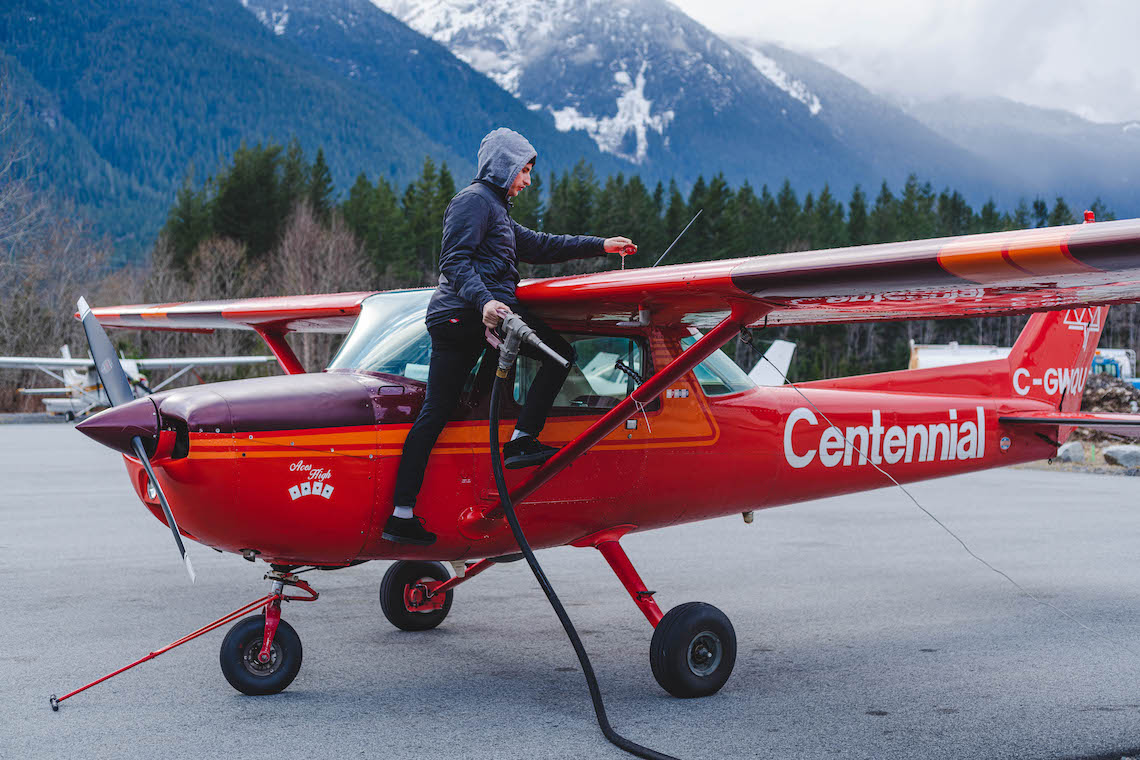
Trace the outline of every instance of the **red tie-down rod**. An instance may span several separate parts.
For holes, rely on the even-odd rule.
[[[295,586],[310,595],[305,597],[285,594],[279,591],[275,591],[259,599],[249,603],[205,626],[123,667],[60,697],[53,694],[48,698],[53,711],[58,711],[60,703],[90,688],[216,629],[251,611],[264,606],[267,612],[272,607],[279,606],[282,601],[315,601],[319,595],[307,582],[295,578],[288,581],[288,585]]]

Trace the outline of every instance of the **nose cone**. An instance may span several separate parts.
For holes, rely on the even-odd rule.
[[[134,455],[131,443],[134,437],[141,437],[148,452],[153,452],[159,431],[157,410],[150,398],[143,398],[118,406],[110,408],[91,417],[77,425],[77,429],[94,440],[120,452]]]

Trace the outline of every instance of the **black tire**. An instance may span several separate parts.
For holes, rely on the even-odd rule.
[[[451,577],[445,567],[438,562],[400,560],[391,565],[383,577],[380,588],[380,602],[385,617],[396,627],[406,631],[421,631],[435,628],[445,619],[451,607],[453,599],[453,591],[446,591],[442,609],[423,612],[409,609],[405,602],[404,593],[406,587],[422,580],[446,581]]]
[[[737,651],[736,634],[727,616],[714,606],[700,602],[689,602],[675,607],[665,614],[654,630],[650,650],[650,663],[653,674],[660,686],[674,696],[682,698],[704,697],[718,692],[727,681],[734,667]]]
[[[295,630],[284,620],[280,621],[271,646],[271,661],[263,666],[258,659],[264,636],[264,615],[258,615],[242,619],[229,630],[222,643],[219,656],[220,666],[227,681],[237,690],[247,695],[255,696],[279,693],[291,684],[299,671],[302,663],[302,644]]]

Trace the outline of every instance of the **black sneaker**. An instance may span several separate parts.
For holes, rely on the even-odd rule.
[[[433,544],[436,540],[436,535],[426,530],[423,526],[423,518],[414,517],[410,518],[399,518],[393,515],[386,522],[382,535],[384,539],[392,542],[427,546]]]
[[[551,458],[560,449],[540,443],[534,436],[522,436],[516,439],[509,441],[503,445],[503,455],[505,462],[505,467],[509,469],[517,469],[541,465]]]

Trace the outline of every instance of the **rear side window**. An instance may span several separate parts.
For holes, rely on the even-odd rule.
[[[706,396],[715,396],[726,395],[743,391],[756,387],[754,383],[742,369],[722,351],[718,349],[692,371]],[[693,345],[701,335],[697,334],[681,339],[681,347],[686,349]]]

